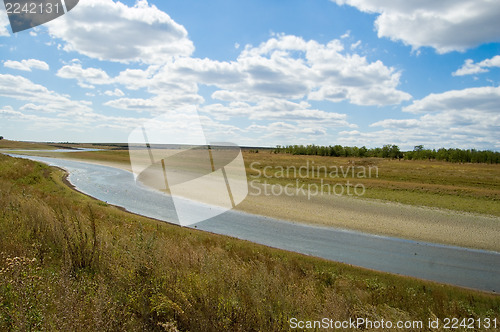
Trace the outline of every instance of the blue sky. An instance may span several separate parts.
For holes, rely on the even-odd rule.
[[[270,146],[291,144],[352,145],[372,147],[395,143],[405,150],[421,144],[431,148],[452,147],[500,150],[500,2],[487,0],[400,1],[378,0],[278,0],[146,1],[82,0],[74,9],[63,16],[33,29],[13,34],[4,7],[0,7],[0,135],[10,139],[37,141],[126,142],[131,131],[142,123],[165,114],[171,114],[167,130],[185,128],[187,110],[196,108],[209,141],[227,141],[246,146]]]

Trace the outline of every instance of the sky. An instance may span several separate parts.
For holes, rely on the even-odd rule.
[[[126,142],[134,129],[157,118],[168,119],[164,128],[181,137],[189,130],[189,122],[200,121],[209,142],[230,142],[244,146],[267,146],[304,144],[378,147],[394,143],[404,150],[411,150],[414,146],[500,150],[500,0],[226,0],[140,1],[80,0],[79,4],[65,15],[32,29],[13,33],[3,3],[0,7],[0,135],[13,140],[65,142]]]

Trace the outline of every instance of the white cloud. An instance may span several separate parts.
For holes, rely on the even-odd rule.
[[[64,50],[78,52],[92,58],[127,63],[131,62],[162,63],[170,58],[178,56],[189,56],[194,50],[193,44],[188,38],[186,29],[174,21],[166,14],[153,5],[149,5],[146,0],[140,0],[132,7],[110,0],[86,0],[81,2],[70,13],[46,24],[48,26],[50,35],[64,41]]]
[[[342,43],[338,40],[334,40],[325,45],[314,41],[306,41],[299,37],[281,35],[276,38],[272,38],[257,47],[246,46],[236,61],[222,62],[206,59],[182,58],[164,67],[159,73],[171,80],[189,80],[203,84],[215,86],[221,89],[211,97],[229,101],[232,96],[234,101],[255,101],[265,98],[327,100],[335,102],[346,100],[356,105],[383,105],[398,104],[411,98],[409,94],[397,89],[400,77],[400,73],[378,61],[368,62],[366,58],[355,54],[345,54]]]
[[[31,71],[32,68],[36,69],[45,70],[49,70],[49,65],[45,62],[40,60],[34,59],[30,59],[26,60],[16,61],[10,60],[6,60],[4,63],[4,67],[7,67],[13,69],[25,71]]]
[[[59,77],[67,79],[76,79],[81,87],[86,88],[93,88],[93,85],[102,85],[114,83],[105,71],[99,68],[82,68],[80,63],[75,62],[70,65],[66,65],[59,69],[56,75]]]
[[[3,108],[0,108],[0,118],[9,118],[7,119],[16,118],[22,118],[23,116],[24,115],[20,112],[16,111],[10,106],[3,106]]]
[[[113,79],[115,83],[120,84],[130,90],[146,89],[146,91],[152,95],[150,98],[122,98],[109,101],[105,105],[111,107],[125,110],[146,111],[158,113],[187,106],[195,106],[204,102],[204,98],[198,94],[198,81],[187,75],[183,75],[179,73],[175,73],[172,69],[174,62],[168,62],[164,67],[153,65],[144,70],[138,69],[128,69],[122,72]],[[175,63],[179,61],[183,61],[183,59],[178,59]]]
[[[386,119],[375,122],[370,127],[383,129],[371,132],[345,131],[340,133],[341,144],[380,146],[384,144],[397,144],[406,149],[410,149],[415,145],[422,144],[430,148],[453,147],[489,149],[493,146],[500,149],[500,142],[498,138],[498,128],[500,128],[500,114],[497,109],[500,104],[500,87],[481,87],[449,91],[439,94],[431,94],[424,98],[403,109],[405,111],[422,115],[418,118],[402,119]]]
[[[6,14],[5,8],[4,6],[0,5],[0,37],[5,37],[10,36],[10,34],[6,27],[10,25],[10,24],[7,13]]]
[[[361,40],[358,40],[358,41],[352,44],[351,44],[350,48],[351,50],[355,50],[357,48],[361,45]]]
[[[488,68],[496,67],[500,67],[500,55],[497,55],[490,59],[486,59],[478,63],[474,63],[473,59],[467,59],[462,67],[460,68],[451,75],[455,76],[461,76],[482,73],[489,72]]]
[[[380,61],[370,62],[364,57],[346,52],[341,40],[334,40],[326,44],[310,41],[294,36],[277,35],[256,47],[245,45],[236,61],[227,61],[182,57],[167,61],[162,65],[152,65],[145,69],[127,69],[114,78],[113,82],[134,90],[144,89],[153,96],[140,98],[119,98],[105,102],[105,106],[131,111],[158,113],[180,108],[189,105],[198,105],[201,113],[208,121],[214,137],[227,137],[230,133],[235,135],[231,141],[248,144],[253,139],[256,145],[256,135],[260,143],[266,145],[288,141],[310,143],[318,138],[325,139],[341,128],[357,128],[347,120],[347,115],[329,110],[316,109],[306,100],[331,101],[335,102],[346,101],[360,105],[385,105],[398,104],[412,96],[397,89],[401,74],[394,69],[386,66]],[[215,100],[203,104],[204,100],[198,93],[198,85],[206,85],[216,88],[210,97]],[[238,124],[237,118],[243,118],[256,122],[245,128]]]
[[[126,110],[145,111],[158,111],[159,106],[157,102],[152,99],[130,98],[119,98],[121,99],[112,100],[105,103],[104,105],[115,108],[120,109]]]
[[[121,97],[125,95],[122,90],[121,90],[117,88],[116,89],[112,91],[113,90],[108,90],[104,92],[105,95],[110,96],[114,96]]]
[[[425,46],[434,47],[438,53],[444,53],[452,51],[464,51],[484,43],[500,41],[499,30],[500,32],[500,2],[493,0],[442,0],[438,1],[424,0],[407,0],[403,1],[383,0],[331,0],[340,5],[347,4],[355,7],[364,12],[380,14],[375,21],[375,26],[379,37],[387,37],[395,41],[401,41],[415,49]]]
[[[500,87],[479,87],[477,88],[469,88],[461,90],[453,90],[438,94],[431,94],[422,99],[414,101],[411,105],[403,108],[403,111],[413,113],[430,113],[446,111],[466,112],[475,111],[486,113],[499,114],[500,96]]]
[[[118,109],[141,112],[161,113],[182,108],[183,107],[201,104],[203,102],[203,98],[196,94],[166,94],[164,95],[158,95],[148,99],[142,98],[121,98],[109,101],[104,104],[106,106]]]
[[[328,112],[315,109],[311,109],[311,105],[306,102],[297,103],[285,100],[272,98],[267,98],[260,101],[255,104],[251,104],[243,102],[230,102],[229,105],[215,104],[208,105],[202,108],[201,111],[209,114],[220,120],[226,120],[234,116],[239,116],[247,118],[250,120],[264,120],[273,121],[282,120],[291,121],[304,124],[308,122],[314,122],[318,124],[333,126],[352,126],[346,121],[347,115],[333,112]]]
[[[89,106],[89,102],[83,101],[74,101],[67,97],[50,90],[43,86],[35,83],[21,76],[17,76],[0,74],[0,96],[2,96],[22,101],[27,101],[26,109],[47,112],[56,112],[66,116],[89,114],[93,112]]]
[[[123,71],[115,78],[115,82],[124,85],[128,89],[133,90],[137,90],[142,88],[146,88],[151,85],[153,79],[158,71],[158,66],[150,66],[145,70],[137,69],[133,69],[129,68]]]
[[[350,37],[350,35],[351,31],[349,30],[347,30],[346,33],[345,33],[339,38],[344,39]]]

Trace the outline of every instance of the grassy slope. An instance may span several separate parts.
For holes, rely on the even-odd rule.
[[[288,320],[292,317],[303,319],[320,319],[324,317],[340,320],[361,317],[390,320],[427,320],[432,317],[500,317],[500,297],[467,290],[380,273],[270,248],[235,239],[182,228],[126,213],[71,190],[62,183],[62,173],[41,164],[0,155],[0,282],[0,331],[17,330],[166,330],[175,326],[180,330],[200,331],[249,330],[273,331],[288,330]]]

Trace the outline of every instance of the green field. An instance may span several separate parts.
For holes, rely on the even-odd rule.
[[[41,164],[0,155],[0,298],[0,331],[37,330],[84,330],[233,331],[274,331],[289,330],[289,320],[293,317],[303,320],[318,320],[324,317],[340,320],[363,318],[375,320],[421,320],[427,322],[429,318],[500,318],[500,297],[479,292],[381,273],[274,249],[240,240],[179,227],[127,213],[71,190],[62,181],[63,173]]]

